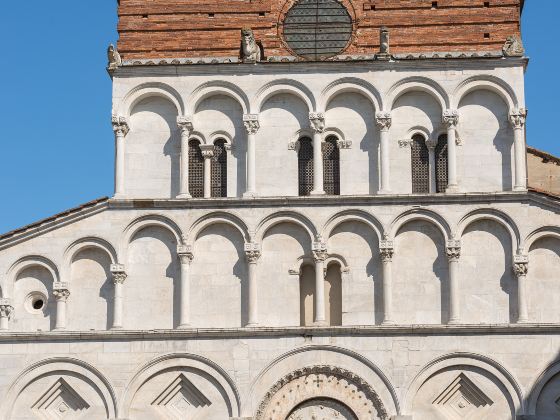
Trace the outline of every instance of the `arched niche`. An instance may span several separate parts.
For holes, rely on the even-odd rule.
[[[526,290],[528,302],[529,318],[532,321],[542,323],[556,323],[560,322],[560,279],[559,275],[560,271],[560,238],[555,235],[547,236],[543,235],[531,244],[529,248],[529,270],[528,274],[529,282],[528,286]]]

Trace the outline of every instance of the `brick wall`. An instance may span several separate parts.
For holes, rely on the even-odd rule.
[[[252,27],[256,37],[263,45],[267,56],[292,55],[278,35],[278,23],[295,0],[120,0],[119,11],[119,50],[124,59],[143,58],[214,56],[237,56],[239,51],[241,27]],[[371,54],[377,52],[379,45],[379,28],[384,25],[391,29],[391,51],[395,53],[444,51],[491,51],[500,50],[507,36],[520,33],[521,0],[384,0],[341,0],[348,8],[353,19],[355,28],[354,35],[346,53],[351,54]]]

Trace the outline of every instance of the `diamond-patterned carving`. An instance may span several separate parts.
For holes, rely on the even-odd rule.
[[[63,378],[59,378],[39,399],[31,408],[44,418],[51,420],[68,419],[77,419],[81,416],[86,413],[90,406]]]
[[[186,377],[184,374],[180,374],[160,395],[159,394],[151,404],[161,409],[166,417],[181,420],[185,418],[196,418],[196,415],[201,412],[204,407],[211,405],[211,401],[190,381]]]
[[[465,374],[461,373],[432,403],[439,407],[446,415],[449,419],[457,419],[472,420],[482,418],[482,412],[487,407],[491,406],[493,402],[477,385],[468,378]]]

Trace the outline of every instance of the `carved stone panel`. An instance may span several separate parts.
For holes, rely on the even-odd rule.
[[[35,403],[32,408],[35,412],[43,418],[51,420],[66,419],[77,419],[86,413],[90,406],[63,378],[59,378]]]

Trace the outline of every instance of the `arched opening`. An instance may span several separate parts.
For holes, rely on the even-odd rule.
[[[309,326],[313,325],[315,317],[314,303],[315,297],[315,268],[311,265],[306,264],[301,267],[300,274],[300,326]]]
[[[189,174],[189,191],[193,198],[204,198],[204,159],[200,147],[200,142],[197,140],[190,140],[188,154],[189,162],[189,166],[188,170]]]
[[[338,139],[334,136],[329,136],[326,140],[323,146],[323,167],[324,189],[327,195],[340,195],[340,151],[337,142]]]
[[[311,419],[317,419],[322,418],[326,419],[349,420],[357,420],[357,417],[349,407],[339,401],[327,398],[315,398],[303,402],[294,408],[286,420]]]
[[[211,163],[211,197],[227,197],[227,160],[226,141],[223,139],[217,139],[214,144],[214,151]]]
[[[299,139],[298,160],[298,184],[299,196],[309,196],[313,188],[313,150],[312,141],[309,137],[304,137]]]
[[[436,193],[445,193],[447,188],[448,182],[448,142],[446,134],[443,134],[438,137],[438,141],[434,151],[435,155],[435,167]]]
[[[411,163],[412,185],[412,194],[422,194],[430,192],[430,179],[429,156],[429,151],[423,136],[419,134],[417,134],[412,137],[411,152]]]
[[[325,308],[327,325],[334,326],[342,326],[342,276],[340,264],[329,264],[326,271],[325,282]]]
[[[17,315],[13,320],[13,330],[18,332],[23,331],[48,331],[54,328],[54,324],[56,311],[56,302],[52,293],[54,280],[52,275],[45,267],[38,265],[33,265],[27,267],[17,275],[14,287],[14,310]]]

